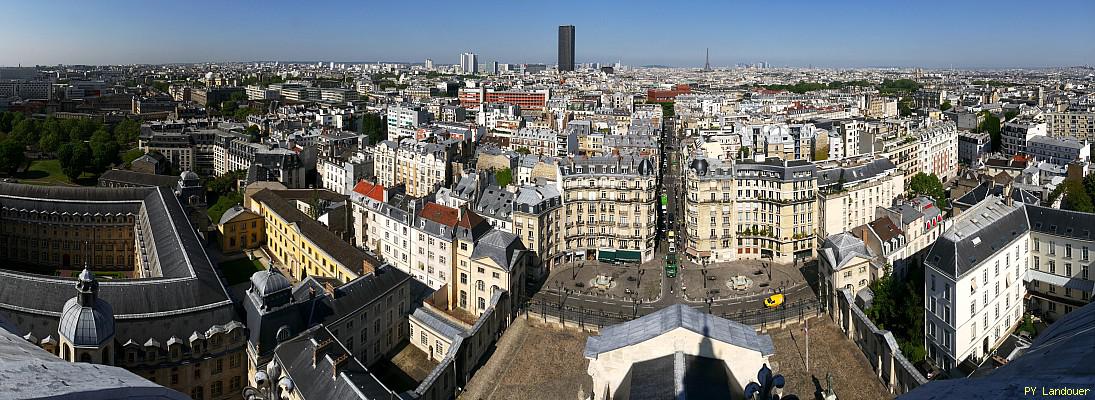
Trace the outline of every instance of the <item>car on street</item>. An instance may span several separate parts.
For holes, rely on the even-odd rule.
[[[778,307],[784,303],[785,298],[784,294],[780,293],[775,293],[765,298],[764,303],[766,307],[770,308],[774,308]]]

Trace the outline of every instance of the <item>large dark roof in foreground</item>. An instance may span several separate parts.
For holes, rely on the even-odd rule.
[[[111,304],[116,320],[116,338],[123,342],[130,338],[142,343],[150,337],[163,343],[173,335],[185,340],[194,331],[202,332],[214,325],[222,325],[237,319],[231,300],[217,272],[205,251],[181,204],[168,188],[133,188],[51,187],[0,183],[0,208],[14,208],[62,213],[77,213],[116,212],[147,216],[162,276],[150,278],[101,281],[98,297]],[[42,338],[57,332],[58,319],[66,301],[76,295],[75,279],[0,270],[0,310],[22,329]]]

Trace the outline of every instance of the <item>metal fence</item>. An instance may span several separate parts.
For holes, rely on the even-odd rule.
[[[519,311],[528,318],[535,317],[572,324],[587,329],[596,329],[632,320],[658,310],[646,310],[638,308],[632,313],[625,313],[586,308],[579,306],[566,305],[540,298],[534,298],[526,301]],[[812,298],[792,302],[774,309],[743,310],[733,313],[714,313],[715,315],[744,324],[758,327],[772,324],[799,321],[817,316],[821,313],[818,300]],[[705,305],[693,306],[702,311],[710,312],[709,308]]]

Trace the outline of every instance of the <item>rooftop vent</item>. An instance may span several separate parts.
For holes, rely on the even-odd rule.
[[[981,238],[979,237],[974,237],[972,241],[973,245],[976,246],[980,244],[981,242]]]

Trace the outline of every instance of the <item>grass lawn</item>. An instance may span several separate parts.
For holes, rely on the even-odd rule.
[[[221,263],[219,266],[223,274],[227,280],[228,285],[233,285],[248,281],[251,275],[255,272],[266,268],[257,260],[250,260],[245,258]]]
[[[95,185],[97,180],[97,175],[86,172],[82,173],[75,183],[69,180],[61,170],[59,160],[53,159],[49,160],[33,160],[26,171],[13,175],[21,183],[41,185],[53,185],[74,186],[78,185],[91,186]]]

